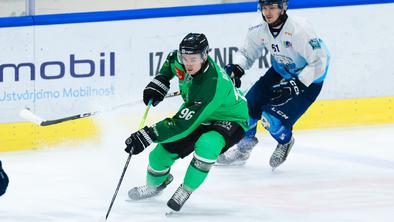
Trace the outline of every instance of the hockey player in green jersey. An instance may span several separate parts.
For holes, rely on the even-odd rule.
[[[169,54],[158,75],[144,88],[143,97],[145,104],[152,100],[154,107],[163,100],[169,89],[171,79],[177,75],[179,82],[179,88],[184,102],[173,117],[164,119],[150,127],[146,127],[132,134],[126,141],[126,152],[137,155],[152,143],[158,143],[156,147],[150,152],[147,173],[147,184],[142,186],[132,188],[129,192],[129,196],[133,201],[152,197],[160,193],[173,179],[169,169],[177,159],[186,157],[194,151],[193,156],[182,183],[167,203],[172,210],[179,211],[189,197],[203,182],[207,176],[210,169],[219,155],[238,142],[243,136],[247,128],[248,110],[246,100],[234,86],[230,78],[213,60],[208,54],[209,46],[205,34],[191,33],[184,37],[179,46],[179,50],[175,50]]]

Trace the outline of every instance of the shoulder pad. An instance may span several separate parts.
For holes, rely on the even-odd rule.
[[[177,56],[178,50],[174,50],[170,52],[167,57],[168,60],[173,60],[177,59]]]

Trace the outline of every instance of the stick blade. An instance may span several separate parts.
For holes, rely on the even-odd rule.
[[[21,117],[25,119],[38,125],[41,125],[42,122],[44,122],[44,120],[30,111],[28,108],[24,108],[26,109],[22,109],[19,114],[20,116]]]

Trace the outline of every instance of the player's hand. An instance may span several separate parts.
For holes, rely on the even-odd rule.
[[[275,105],[279,105],[283,104],[287,102],[293,98],[301,94],[306,88],[306,86],[296,78],[294,78],[287,80],[283,80],[278,84],[273,86],[272,89],[274,95],[271,99],[271,104]]]
[[[163,75],[157,75],[145,88],[143,92],[143,100],[146,106],[150,102],[148,101],[152,100],[152,105],[155,106],[162,101],[169,90],[170,84],[169,80]]]
[[[3,171],[1,160],[0,163],[0,196],[4,194],[6,191],[9,181],[8,177],[4,170]]]
[[[135,155],[140,153],[141,152],[152,143],[155,136],[152,128],[148,127],[144,127],[144,128],[132,134],[131,135],[131,136],[126,139],[125,143],[127,147],[125,149],[126,152]]]
[[[223,68],[230,77],[234,83],[234,84],[238,89],[241,85],[241,78],[245,73],[244,71],[239,65],[235,64],[228,64]]]

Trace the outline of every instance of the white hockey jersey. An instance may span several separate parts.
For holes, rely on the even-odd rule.
[[[272,66],[283,78],[288,79],[296,77],[304,84],[308,86],[312,83],[318,83],[323,81],[327,73],[329,61],[329,52],[325,44],[316,34],[308,22],[301,18],[289,16],[286,21],[279,34],[274,38],[270,31],[268,24],[264,21],[257,25],[250,27],[245,40],[244,44],[236,54],[232,63],[240,65],[244,70],[248,69],[253,65],[254,61],[260,57],[264,47],[266,47],[272,56]]]

